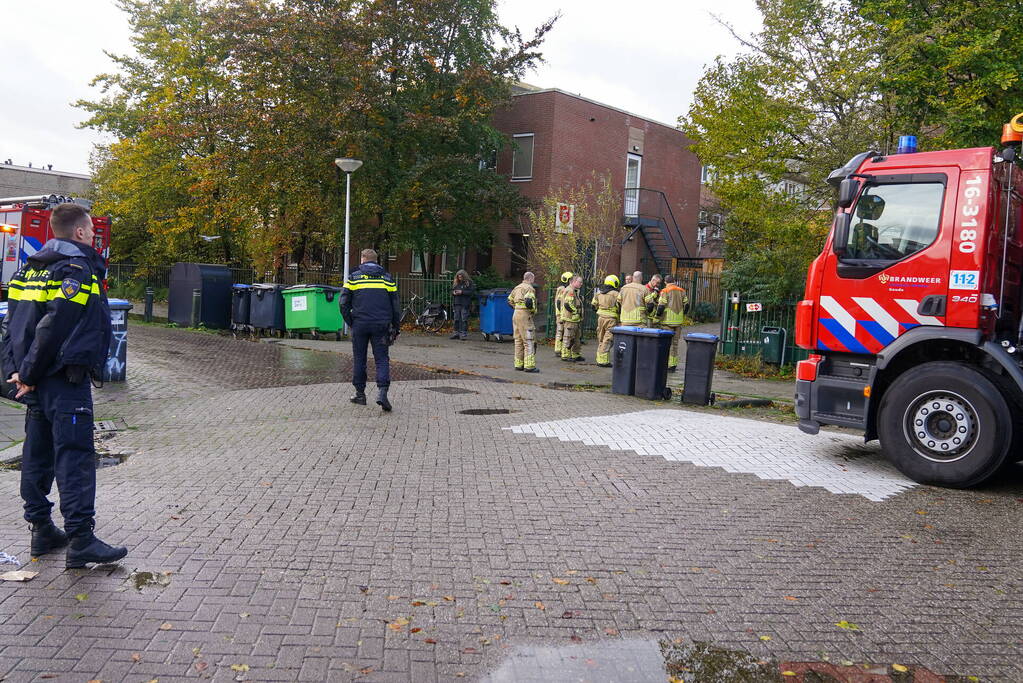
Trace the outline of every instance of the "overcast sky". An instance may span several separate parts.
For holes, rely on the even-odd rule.
[[[519,26],[525,35],[560,9],[562,16],[542,48],[547,62],[525,78],[534,85],[559,88],[671,125],[686,110],[703,67],[719,54],[734,55],[739,45],[712,17],[713,13],[732,24],[741,33],[747,35],[760,27],[754,0],[630,0],[619,5],[588,0],[498,0],[503,23]],[[89,83],[95,75],[112,69],[104,50],[122,54],[130,49],[127,21],[111,0],[0,0],[0,18],[4,25],[4,53],[0,63],[0,82],[6,95],[0,113],[0,161],[10,159],[18,165],[44,166],[51,163],[55,169],[87,173],[91,146],[102,139],[93,131],[75,128],[85,118],[83,112],[71,106],[74,100],[99,96]]]

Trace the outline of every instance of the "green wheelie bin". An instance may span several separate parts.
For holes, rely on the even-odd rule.
[[[343,323],[340,311],[340,296],[341,288],[332,286],[303,284],[286,288],[282,291],[285,313],[285,327],[290,337],[308,332],[315,340],[322,333],[335,333],[336,339],[340,340]]]

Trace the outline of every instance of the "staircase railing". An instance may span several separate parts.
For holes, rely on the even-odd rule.
[[[645,228],[653,228],[658,230],[662,236],[672,258],[690,258],[691,255],[664,191],[647,188],[626,188],[624,192],[624,217],[623,224],[627,227],[633,228],[624,240],[623,244],[638,232],[643,232],[646,240]]]

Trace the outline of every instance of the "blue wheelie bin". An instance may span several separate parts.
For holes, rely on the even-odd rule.
[[[493,337],[495,341],[501,342],[503,337],[511,337],[513,333],[512,317],[514,310],[507,300],[510,289],[492,289],[481,291],[479,295],[480,309],[480,329],[485,340],[489,341]]]

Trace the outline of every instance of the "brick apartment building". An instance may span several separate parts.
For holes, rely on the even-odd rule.
[[[53,194],[87,198],[92,196],[92,184],[89,175],[53,170],[51,165],[44,167],[21,166],[13,164],[10,160],[4,160],[0,165],[0,198],[46,195]]]
[[[508,177],[524,196],[538,203],[556,189],[582,184],[594,173],[610,173],[613,186],[623,193],[624,213],[620,236],[612,246],[608,270],[619,272],[643,270],[646,275],[671,268],[672,260],[697,258],[697,223],[700,199],[700,161],[688,149],[691,141],[673,127],[557,89],[540,89],[523,85],[517,86],[510,104],[494,114],[494,126],[514,142],[496,157],[497,171]],[[461,267],[474,271],[493,266],[499,275],[516,279],[527,267],[530,229],[526,215],[515,223],[507,222],[496,227],[491,249],[435,256],[434,272],[445,272]],[[416,258],[406,253],[391,261],[390,268],[397,273],[420,272],[423,268]]]

